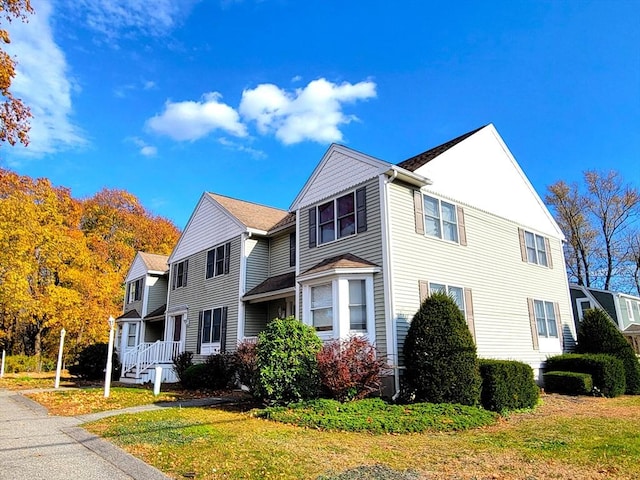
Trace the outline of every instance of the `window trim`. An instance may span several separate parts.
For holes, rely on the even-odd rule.
[[[216,246],[208,250],[207,251],[205,262],[205,280],[225,275],[229,273],[231,242],[227,242]],[[218,256],[221,252],[222,257]]]
[[[466,322],[467,314],[467,307],[466,303],[467,303],[465,296],[465,288],[461,286],[457,285],[449,284],[442,282],[435,282],[430,280],[428,283],[428,295],[435,293],[432,289],[432,285],[440,285],[445,286],[446,294],[453,299],[448,290],[451,288],[459,289],[461,292],[461,299],[464,307],[461,310]]]
[[[141,296],[142,284],[142,278],[140,278],[135,280],[128,283],[128,294],[127,303],[132,303],[141,300],[142,294]]]
[[[309,224],[308,228],[309,240],[309,248],[317,247],[322,245],[326,245],[367,231],[367,222],[366,185],[335,196],[312,207],[308,211]],[[353,209],[345,215],[338,216],[338,201],[346,198],[351,196]],[[353,229],[352,233],[341,235],[339,226],[341,221],[347,218],[353,218]],[[321,223],[320,218],[320,208],[329,206],[330,204],[332,211],[332,216],[330,220]],[[333,226],[333,238],[322,242],[322,227]]]
[[[549,238],[546,236],[538,234],[530,230],[520,228],[518,229],[522,261],[529,264],[541,266],[540,267],[552,269],[553,265]],[[535,259],[531,260],[529,257],[530,250],[535,255]],[[541,256],[541,251],[544,256],[545,261],[544,263],[540,260]],[[533,245],[530,245],[529,238],[533,238]]]
[[[531,297],[527,299],[530,326],[533,346],[533,350],[547,353],[551,353],[559,351],[562,352],[564,348],[564,339],[563,326],[559,304],[558,302]],[[539,333],[538,322],[538,318],[536,310],[536,302],[542,302],[545,315],[546,326],[548,332],[549,323],[547,306],[550,305],[555,318],[555,330],[556,336],[542,335]]]
[[[188,259],[172,264],[172,290],[183,288],[187,286],[188,268]],[[182,273],[179,277],[180,266],[182,266]],[[180,285],[178,285],[178,278],[180,278]]]
[[[201,310],[198,315],[197,348],[197,354],[208,355],[226,351],[226,341],[228,314],[228,308],[224,306],[218,306]],[[205,323],[205,312],[211,312],[211,329],[209,338],[205,342],[203,338]],[[213,340],[214,329],[213,329],[215,314],[218,309],[220,313],[219,339],[216,341]]]
[[[414,202],[416,219],[416,231],[429,238],[435,238],[453,244],[467,246],[466,233],[466,229],[464,215],[464,209],[455,203],[418,190]],[[439,235],[430,234],[427,230],[427,217],[432,220],[437,220],[438,223]],[[428,215],[425,203],[427,199],[437,202],[437,216]],[[455,223],[444,219],[442,204],[450,206],[455,218]],[[445,238],[445,224],[454,225],[455,239]]]

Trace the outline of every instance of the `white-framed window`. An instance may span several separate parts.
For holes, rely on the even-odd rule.
[[[546,245],[545,237],[533,233],[525,230],[524,234],[527,260],[529,263],[538,264],[547,267],[548,265],[548,255]]]
[[[538,336],[544,338],[557,338],[558,334],[557,323],[554,304],[553,302],[538,300],[534,300],[534,311]]]
[[[582,320],[586,311],[592,308],[592,306],[590,301],[591,300],[582,298],[577,300],[576,299],[577,304],[578,316],[579,320]]]
[[[465,300],[464,295],[464,289],[461,287],[453,286],[439,283],[435,283],[429,282],[429,294],[438,293],[443,293],[447,295],[452,298],[463,314],[466,318]]]
[[[188,260],[184,260],[173,265],[173,274],[172,289],[186,287],[187,283],[188,265]]]
[[[362,187],[309,209],[309,247],[311,248],[360,233],[365,232],[367,228],[366,205],[366,187]]]
[[[230,249],[230,244],[229,242],[211,249],[207,252],[206,269],[205,278],[209,279],[215,276],[225,275],[229,273]]]
[[[635,301],[631,299],[625,299],[626,303],[629,321],[633,323],[640,322],[640,302]]]
[[[326,332],[333,331],[333,286],[331,282],[329,283],[317,285],[310,287],[310,304],[311,324],[318,332]]]
[[[221,338],[222,312],[222,308],[216,308],[214,309],[205,310],[202,312],[201,343],[204,344],[219,343]]]
[[[127,343],[127,347],[134,347],[137,345],[137,341],[138,325],[137,323],[129,323],[128,326]]]
[[[135,301],[139,301],[141,299],[142,279],[138,279],[133,281],[128,284],[128,303],[131,303]]]
[[[457,210],[456,206],[452,204],[431,196],[423,194],[424,229],[426,235],[446,240],[457,243],[459,243]]]
[[[303,285],[303,321],[315,328],[319,336],[324,340],[347,338],[352,335],[366,335],[370,341],[374,342],[375,338],[373,298],[373,280],[372,275],[353,275],[345,274],[334,276]]]

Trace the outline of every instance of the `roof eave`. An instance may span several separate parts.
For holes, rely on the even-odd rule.
[[[251,303],[254,303],[260,300],[272,300],[289,297],[292,293],[295,294],[295,287],[288,287],[288,288],[267,292],[251,295],[245,295],[242,299],[243,301],[247,301]]]
[[[377,266],[370,266],[368,267],[343,267],[333,268],[317,272],[313,272],[309,274],[303,274],[298,276],[297,281],[301,282],[305,282],[330,276],[368,274],[381,273],[381,268]]]
[[[431,180],[423,176],[397,166],[393,166],[385,171],[385,174],[393,179],[398,179],[406,183],[419,187],[419,188],[434,184]]]

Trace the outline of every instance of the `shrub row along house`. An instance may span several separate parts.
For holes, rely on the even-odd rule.
[[[204,192],[169,258],[139,253],[128,274],[124,313],[117,321],[124,379],[137,382],[151,380],[154,365],[164,366],[165,380],[172,380],[171,359],[178,351],[193,351],[198,360],[209,354],[234,350],[239,341],[255,338],[271,319],[292,315],[315,328],[322,340],[362,335],[375,344],[392,369],[386,387],[392,393],[398,389],[403,363],[403,345],[409,323],[425,297],[434,292],[445,292],[457,301],[475,341],[481,358],[516,359],[530,364],[537,375],[545,358],[574,346],[575,332],[562,248],[562,232],[491,123],[399,163],[390,163],[339,145],[331,145],[287,211]]]

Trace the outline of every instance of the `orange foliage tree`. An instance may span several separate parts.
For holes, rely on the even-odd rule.
[[[16,62],[4,49],[0,48],[0,94],[4,98],[0,105],[0,141],[6,141],[13,145],[18,141],[26,146],[29,142],[28,132],[30,127],[29,120],[32,116],[29,108],[25,106],[21,99],[15,97],[10,90],[12,81],[15,76],[15,70]],[[15,19],[27,21],[27,14],[34,13],[29,0],[0,0],[0,19],[10,22]],[[6,44],[10,43],[10,37],[6,28],[0,26],[0,41]]]
[[[47,179],[34,180],[0,168],[0,341],[11,353],[50,354],[55,350],[60,329],[65,328],[72,351],[92,342],[105,340],[107,328],[105,319],[120,312],[123,298],[123,279],[138,249],[157,253],[169,253],[179,234],[177,228],[168,220],[151,215],[132,194],[122,191],[102,191],[92,198],[84,201],[73,199],[68,189],[52,186]]]

